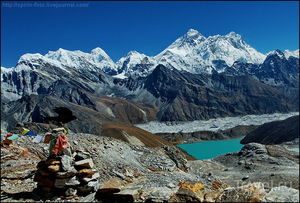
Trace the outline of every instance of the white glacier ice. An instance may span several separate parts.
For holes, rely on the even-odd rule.
[[[201,131],[214,131],[225,130],[240,125],[260,125],[265,123],[274,121],[279,120],[283,120],[287,118],[295,115],[299,115],[299,112],[284,113],[286,114],[280,113],[269,114],[255,115],[249,115],[237,117],[231,117],[217,118],[206,120],[198,120],[186,122],[182,122],[178,121],[174,122],[163,122],[153,121],[143,124],[137,124],[136,127],[143,129],[152,133],[174,133],[183,132],[185,133]]]

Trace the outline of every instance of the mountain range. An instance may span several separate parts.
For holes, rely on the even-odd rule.
[[[268,55],[272,55],[276,50],[265,55],[257,51],[245,42],[239,34],[231,32],[224,36],[218,35],[205,37],[196,30],[190,29],[187,33],[175,40],[172,44],[155,56],[149,56],[135,51],[131,51],[125,56],[115,62],[107,55],[105,51],[98,47],[92,50],[91,53],[85,53],[79,50],[71,51],[60,48],[56,51],[50,51],[43,56],[39,54],[26,54],[21,57],[16,66],[17,67],[25,60],[29,60],[33,58],[38,58],[72,68],[76,70],[86,69],[93,71],[101,70],[110,75],[123,78],[131,76],[147,76],[159,63],[167,67],[185,71],[192,73],[210,73],[214,70],[218,72],[223,72],[226,66],[232,66],[236,61],[255,64],[262,64]],[[284,50],[283,55],[287,60],[291,56],[299,59],[299,50],[292,51]],[[221,63],[224,67],[219,67]],[[3,71],[6,69],[2,67]]]
[[[275,50],[265,55],[257,51],[245,42],[240,35],[233,32],[223,36],[219,35],[206,37],[191,28],[187,33],[180,37],[164,50],[155,56],[147,56],[136,51],[132,51],[115,63],[101,48],[95,48],[89,53],[59,49],[55,51],[49,51],[46,55],[36,54],[24,54],[14,68],[1,68],[2,125],[9,127],[12,123],[33,121],[42,122],[40,118],[36,119],[36,109],[30,104],[42,98],[33,95],[40,95],[51,100],[47,105],[54,108],[64,102],[64,106],[70,105],[73,110],[75,105],[90,109],[101,114],[98,119],[131,124],[153,120],[170,121],[204,119],[227,116],[295,111],[299,110],[299,50],[293,51],[285,51]],[[20,106],[28,106],[21,110]],[[119,115],[131,115],[124,117]],[[90,128],[89,133],[93,133]],[[122,104],[126,101],[126,105]]]

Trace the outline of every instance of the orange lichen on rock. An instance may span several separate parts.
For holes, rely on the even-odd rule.
[[[48,160],[47,160],[45,164],[48,165],[53,165],[60,164],[60,161],[59,161],[55,159],[50,159]]]
[[[216,190],[217,189],[222,189],[223,187],[223,189],[228,187],[228,185],[219,181],[213,181],[211,187],[211,188]]]
[[[52,172],[58,172],[60,169],[60,165],[51,165],[49,166],[48,167],[49,171]]]
[[[94,172],[90,169],[82,169],[77,172],[77,176],[81,176],[79,177],[83,176],[90,177],[94,175],[96,173]]]
[[[194,184],[192,183],[182,182],[178,184],[179,187],[190,190],[194,192],[196,192],[204,188],[204,185],[200,182],[194,183]]]

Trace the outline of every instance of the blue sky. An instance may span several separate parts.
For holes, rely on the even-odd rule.
[[[245,41],[259,51],[265,53],[275,49],[287,49],[294,50],[299,48],[299,3],[295,1],[291,2],[275,2],[270,1],[262,2],[243,1],[237,2],[223,2],[219,1],[209,2],[201,1],[147,2],[127,2],[113,1],[111,2],[78,2],[73,2],[43,2],[39,4],[32,2],[2,2],[1,13],[1,65],[5,67],[15,66],[20,56],[26,53],[38,53],[45,54],[50,50],[56,50],[60,48],[71,50],[80,50],[87,52],[96,47],[101,47],[115,61],[132,50],[136,50],[147,55],[156,55],[179,37],[192,28],[197,30],[205,36],[218,34],[223,35],[233,31],[242,35]],[[66,5],[57,5],[61,3]]]

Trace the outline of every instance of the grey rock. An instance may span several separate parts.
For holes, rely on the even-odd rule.
[[[95,199],[96,192],[95,192],[93,193],[92,193],[86,196],[80,198],[79,201],[80,202],[93,202]]]
[[[73,188],[68,188],[65,193],[66,196],[76,195],[77,194],[77,190]]]
[[[77,177],[71,177],[73,178],[57,179],[55,181],[55,187],[59,188],[63,188],[67,186],[76,186],[80,184],[80,182],[75,178]]]
[[[126,180],[127,179],[125,175],[117,171],[113,171],[113,175],[114,174],[118,177],[119,177],[124,180]]]
[[[226,188],[222,194],[217,198],[216,202],[252,202],[250,201],[254,199],[257,201],[261,201],[265,195],[265,191],[262,183],[253,183],[242,186],[233,188],[233,187]]]
[[[149,199],[151,199],[152,202],[161,202],[169,200],[171,196],[175,193],[175,190],[170,188],[164,187],[158,187],[156,188],[152,188],[150,192]]]
[[[180,150],[175,147],[168,146],[164,146],[163,149],[164,149],[166,154],[170,157],[171,160],[173,160],[177,167],[181,169],[187,169],[188,167],[188,163],[186,158]]]
[[[61,155],[61,161],[62,167],[64,171],[74,171],[75,169],[72,165],[73,159],[72,157],[67,155],[63,155],[62,157]]]
[[[67,186],[76,186],[80,184],[80,182],[75,178],[77,177],[74,177],[72,178],[67,182],[66,183]]]
[[[86,152],[82,151],[78,151],[76,152],[75,161],[78,161],[91,158],[90,154]]]
[[[96,173],[92,175],[93,176],[89,178],[87,177],[86,177],[82,179],[84,182],[88,182],[96,179],[100,177],[100,174],[98,173]]]
[[[261,144],[257,143],[250,143],[245,145],[244,146],[241,150],[240,153],[241,153],[243,157],[244,156],[250,157],[255,155],[256,154],[267,154],[267,150],[265,146]]]
[[[271,191],[267,193],[265,197],[265,201],[268,202],[299,202],[299,190],[293,189],[295,188],[290,188],[285,186],[281,186],[279,187],[275,187],[270,190]]]
[[[177,186],[173,183],[169,183],[168,185],[167,183],[167,187],[171,188],[175,188]]]
[[[59,172],[57,172],[56,175],[57,178],[68,178],[72,177],[76,175],[76,170],[75,169],[71,171]]]
[[[243,181],[249,179],[249,176],[244,176],[242,179]]]
[[[128,188],[123,188],[120,192],[116,193],[115,192],[116,197],[129,196],[130,196],[132,200],[136,200],[140,198],[140,192],[141,194],[140,188],[134,187],[126,187]]]
[[[100,185],[98,181],[96,179],[95,181],[91,181],[86,184],[86,185],[80,186],[79,185],[78,190],[83,193],[96,192],[99,188]]]
[[[75,162],[75,166],[79,166],[87,168],[93,168],[94,166],[93,160],[91,159],[86,159],[78,161]]]

